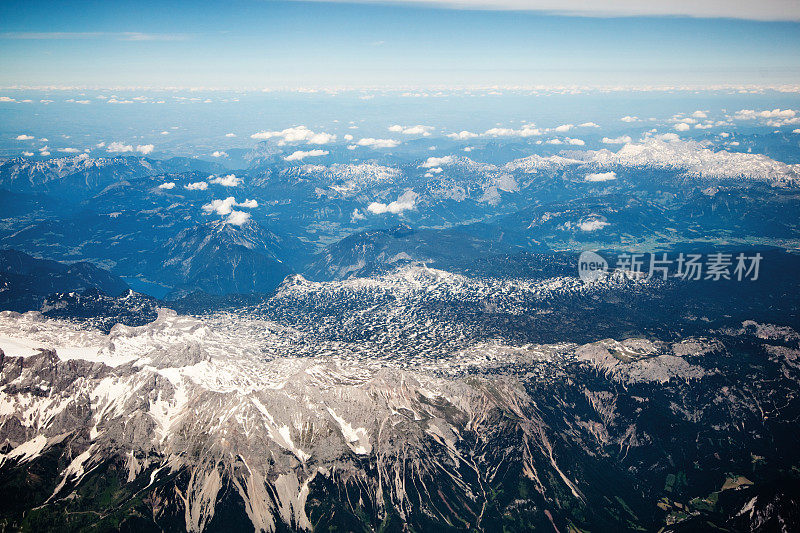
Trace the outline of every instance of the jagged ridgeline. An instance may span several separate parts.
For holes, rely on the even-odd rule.
[[[101,157],[99,144],[74,157],[30,156],[0,160],[0,529],[12,531],[701,531],[800,530],[800,452],[795,445],[800,383],[800,305],[797,227],[800,207],[794,136],[766,142],[756,135],[698,131],[696,139],[655,131],[642,119],[641,139],[586,134],[587,142],[560,133],[601,128],[595,124],[453,133],[420,125],[407,141],[319,133],[302,126],[253,134],[251,146],[209,156],[231,168],[197,158]],[[614,269],[614,257],[631,250],[649,254],[756,254],[763,259],[757,280],[660,278]],[[591,282],[578,277],[578,255],[585,250],[598,251],[611,267]],[[390,133],[411,136],[398,125]]]
[[[745,321],[730,327],[702,326],[692,335],[595,337],[591,342],[506,343],[509,330],[475,318],[468,310],[486,291],[500,296],[488,312],[508,316],[532,306],[544,309],[570,293],[582,298],[641,293],[649,286],[609,279],[588,288],[557,279],[526,283],[477,280],[411,265],[383,277],[323,283],[290,277],[268,301],[239,311],[192,317],[161,309],[156,320],[141,326],[116,325],[107,332],[77,322],[28,313],[0,312],[0,393],[2,453],[0,468],[1,513],[7,527],[33,530],[274,531],[299,530],[571,530],[696,530],[710,526],[745,531],[794,521],[799,483],[794,468],[800,457],[791,437],[800,408],[796,394],[800,374],[800,336],[795,329]],[[484,333],[482,342],[472,337],[477,327]]]

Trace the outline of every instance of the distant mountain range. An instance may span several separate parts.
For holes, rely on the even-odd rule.
[[[408,261],[461,271],[471,262],[478,264],[522,254],[619,247],[648,251],[697,244],[797,246],[800,191],[796,185],[796,168],[759,155],[713,151],[694,143],[651,139],[616,152],[566,150],[555,156],[528,156],[500,165],[477,162],[464,156],[444,156],[404,162],[394,159],[324,165],[292,164],[278,156],[283,148],[266,144],[250,156],[251,167],[234,172],[194,159],[153,160],[134,157],[94,159],[84,155],[40,161],[15,158],[0,163],[0,188],[9,191],[2,201],[7,214],[0,222],[0,242],[4,246],[60,261],[96,263],[123,277],[159,285],[159,296],[171,292],[174,299],[198,290],[217,295],[271,292],[287,274],[298,271],[311,279],[330,280],[379,272]],[[230,222],[231,211],[239,212],[237,223]]]

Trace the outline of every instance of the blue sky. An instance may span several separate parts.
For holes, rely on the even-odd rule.
[[[582,84],[594,85],[689,84],[800,84],[800,24],[794,11],[781,7],[798,4],[784,0],[769,0],[760,11],[780,20],[748,20],[756,15],[733,5],[728,18],[702,18],[678,16],[643,16],[622,0],[603,3],[613,12],[580,16],[537,11],[508,11],[527,3],[523,0],[502,0],[499,11],[490,9],[491,0],[463,0],[470,7],[408,3],[283,2],[264,0],[216,2],[19,2],[6,0],[0,7],[0,85],[160,86],[207,87],[386,86]],[[720,2],[676,2],[691,14],[705,14]]]

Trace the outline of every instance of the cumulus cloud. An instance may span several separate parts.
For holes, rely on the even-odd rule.
[[[427,168],[440,167],[438,166],[449,164],[453,162],[453,156],[447,155],[449,156],[437,157],[430,157],[424,162],[419,166],[422,168]]]
[[[219,215],[228,215],[232,210],[232,206],[236,203],[234,197],[229,197],[223,200],[221,199],[214,199],[209,203],[202,206],[203,210],[208,213],[215,213]]]
[[[354,223],[358,221],[366,219],[366,216],[361,213],[359,209],[355,209],[352,214],[351,216],[350,223]]]
[[[224,151],[214,151],[211,155],[212,157],[217,158],[224,158],[228,157],[228,154]]]
[[[237,203],[234,197],[228,197],[224,199],[214,199],[209,203],[202,206],[203,211],[209,214],[214,213],[222,216],[231,214],[234,207],[247,208],[255,208],[259,206],[256,200],[247,199],[242,203]]]
[[[614,138],[604,137],[602,139],[602,143],[607,144],[624,144],[631,143],[633,139],[629,136],[626,135]]]
[[[584,181],[589,182],[600,182],[609,181],[617,179],[617,174],[613,170],[608,172],[590,173],[585,176]]]
[[[196,182],[190,183],[184,186],[185,189],[190,190],[206,190],[208,187],[208,183],[204,181],[200,181],[202,182]]]
[[[406,135],[415,135],[430,136],[432,131],[435,129],[431,126],[418,125],[405,127],[400,125],[393,125],[388,128],[392,132],[400,133]]]
[[[58,152],[65,153],[80,153],[80,150],[70,147],[66,147],[68,148],[61,148],[57,150]]]
[[[249,213],[241,211],[233,210],[226,219],[225,223],[233,225],[240,226],[244,224],[249,220],[251,215]]]
[[[24,134],[20,134],[14,139],[21,141],[34,139],[34,137],[30,135]]]
[[[796,111],[789,109],[782,110],[775,108],[777,109],[759,111],[744,109],[740,110],[735,113],[734,118],[740,120],[751,120],[759,118],[769,119],[774,118],[791,118],[796,116]]]
[[[464,130],[460,131],[462,132],[452,133],[447,135],[447,137],[459,140],[465,140],[474,138],[479,136],[479,134]]]
[[[583,221],[578,224],[578,228],[582,231],[587,232],[591,232],[599,230],[605,227],[610,225],[608,222],[601,220],[594,219],[592,220]]]
[[[364,138],[361,138],[356,144],[359,146],[366,146],[374,148],[392,148],[396,147],[400,144],[397,140],[390,139]]]
[[[307,157],[319,157],[324,156],[329,154],[329,151],[325,150],[317,149],[306,151],[298,150],[294,152],[288,156],[284,158],[287,161],[300,161]]]
[[[278,144],[295,143],[305,142],[307,144],[318,144],[316,145],[328,144],[336,139],[336,135],[322,132],[318,133],[311,130],[304,126],[297,126],[278,131],[261,131],[251,135],[251,138],[259,140],[278,139]]]
[[[136,146],[136,151],[141,153],[145,155],[152,153],[154,149],[154,145],[150,144],[146,144],[148,145],[140,145]]]
[[[110,143],[107,147],[106,151],[110,153],[122,153],[131,152],[134,150],[133,146],[124,144],[123,142],[115,141]]]
[[[173,182],[167,182],[160,184],[158,187],[159,189],[170,190],[174,188],[176,184]]]
[[[231,138],[236,137],[236,134],[234,133],[227,133],[226,132],[225,137]]]
[[[554,131],[559,133],[566,132],[574,128],[574,124],[565,124],[555,127]]]
[[[525,124],[522,128],[518,129],[508,128],[494,128],[487,130],[484,134],[484,136],[500,137],[524,137],[539,136],[543,134],[543,132],[532,124]]]
[[[22,155],[26,157],[31,157],[35,154],[33,152],[29,152],[26,151],[22,152]]]
[[[639,117],[633,116],[624,116],[619,119],[623,122],[630,123],[640,121]]]
[[[758,111],[743,109],[736,112],[733,118],[737,120],[751,120],[758,119],[765,120],[766,124],[771,127],[780,127],[792,124],[796,124],[800,123],[800,118],[795,110],[789,109],[778,109]]]
[[[599,128],[600,126],[597,124],[593,122],[586,122],[579,125],[579,127],[595,128]]]
[[[378,202],[374,202],[368,205],[367,209],[370,213],[377,214],[382,214],[387,213],[398,214],[404,211],[415,209],[416,205],[417,193],[411,190],[406,190],[398,199],[388,204]]]
[[[13,98],[5,96],[0,96],[0,102],[4,102],[8,103],[12,102],[16,102],[17,101]]]
[[[238,187],[241,183],[241,179],[236,177],[235,174],[229,174],[229,175],[217,177],[210,180],[210,184],[217,184],[226,187]]]
[[[680,140],[680,136],[678,134],[674,133],[664,133],[666,134],[655,135],[654,138],[662,141],[669,142],[673,142],[678,141]]]
[[[674,127],[675,130],[680,131],[687,131],[691,128],[689,124],[682,122],[677,124]]]
[[[251,208],[257,208],[258,204],[256,200],[254,199],[247,199],[243,202],[235,205],[238,207]]]

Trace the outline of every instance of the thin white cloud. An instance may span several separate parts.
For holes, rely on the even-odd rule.
[[[634,116],[627,115],[620,118],[621,121],[624,122],[629,123],[641,121],[638,117]]]
[[[204,181],[200,181],[202,182],[195,182],[184,185],[184,188],[188,190],[206,190],[208,187],[208,183]]]
[[[161,184],[157,187],[160,189],[169,190],[173,189],[176,185],[174,182],[166,182]]]
[[[224,151],[214,151],[211,155],[211,157],[218,158],[227,158],[228,156],[228,154]]]
[[[78,149],[70,147],[66,147],[68,148],[61,148],[57,150],[58,152],[63,153],[78,153],[82,152]]]
[[[131,32],[5,32],[0,34],[0,39],[23,40],[79,40],[108,39],[122,41],[178,41],[190,39],[190,35],[179,33],[159,34],[153,33]]]
[[[534,11],[549,14],[562,14],[587,17],[606,17],[683,16],[699,18],[731,18],[767,21],[800,21],[800,3],[793,0],[764,0],[757,2],[706,0],[671,0],[667,2],[637,2],[629,0],[605,0],[601,2],[587,2],[583,0],[358,0],[362,3],[384,3],[388,2],[408,4],[413,3],[455,9],[472,9],[502,11]]]
[[[25,134],[21,134],[17,136],[16,136],[15,140],[22,141],[26,140],[30,140],[34,139],[34,137],[30,135]]]

